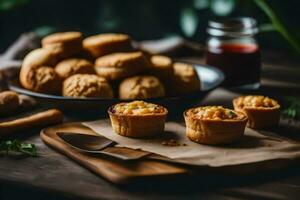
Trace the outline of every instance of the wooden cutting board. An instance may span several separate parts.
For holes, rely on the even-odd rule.
[[[129,183],[133,181],[145,180],[146,177],[151,178],[155,177],[160,178],[169,178],[180,175],[188,174],[189,170],[180,166],[160,161],[149,160],[129,161],[125,161],[106,157],[92,156],[92,155],[79,152],[65,144],[56,134],[56,132],[77,132],[79,133],[97,135],[92,130],[84,126],[80,123],[68,123],[50,127],[42,130],[40,135],[42,140],[48,145],[69,157],[90,170],[99,175],[114,183],[120,184]],[[144,154],[146,152],[124,148],[109,147],[104,150],[109,151],[117,151],[121,153],[140,153]]]
[[[97,135],[96,133],[87,127],[83,126],[80,122],[75,123],[67,123],[47,128],[41,131],[40,137],[46,144],[55,149],[97,174],[116,184],[126,184],[135,182],[151,180],[155,179],[160,180],[173,179],[185,177],[190,178],[188,177],[194,178],[195,176],[226,175],[230,177],[247,175],[255,173],[262,173],[274,171],[287,167],[293,164],[300,164],[298,159],[293,160],[289,159],[264,161],[265,162],[253,163],[240,165],[217,167],[190,167],[192,166],[174,164],[167,160],[159,160],[143,159],[135,161],[125,161],[123,160],[100,156],[96,156],[79,152],[65,144],[56,134],[58,132],[75,132],[79,133]],[[110,151],[126,154],[150,154],[146,157],[151,158],[162,159],[159,155],[152,154],[143,151],[117,147],[107,147],[104,151],[112,152]]]

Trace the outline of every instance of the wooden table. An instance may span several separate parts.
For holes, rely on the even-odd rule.
[[[236,199],[245,198],[249,199],[258,198],[283,199],[296,199],[300,197],[300,172],[297,166],[288,168],[274,173],[260,174],[249,177],[223,177],[205,176],[189,178],[187,179],[183,177],[165,182],[157,182],[139,183],[138,185],[118,186],[112,184],[75,163],[71,160],[44,145],[39,137],[38,132],[36,131],[28,135],[24,141],[36,144],[39,150],[40,157],[34,158],[25,158],[1,157],[0,162],[0,199],[18,199],[26,197],[33,199],[69,199],[73,198],[88,199],[202,199],[212,198],[215,199]],[[262,88],[257,92],[275,96],[279,99],[285,95],[300,96],[300,68],[286,64],[285,56],[279,54],[270,58],[272,60],[277,59],[276,64],[265,64],[263,70]],[[221,104],[230,105],[231,99],[239,93],[220,88],[210,93],[201,104]],[[295,131],[287,133],[293,138],[296,134],[300,134],[300,127],[298,122],[293,125]],[[188,58],[189,61],[202,62],[197,58]],[[284,65],[279,64],[281,61]]]

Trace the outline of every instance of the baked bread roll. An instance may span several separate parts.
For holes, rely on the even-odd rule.
[[[51,110],[41,111],[37,113],[26,116],[9,121],[0,122],[0,138],[10,134],[17,133],[23,133],[24,135],[24,130],[28,130],[36,128],[39,128],[55,124],[62,123],[64,117],[62,112],[56,109],[49,109]]]
[[[33,107],[37,104],[36,100],[32,97],[25,95],[20,94],[18,95],[19,99],[19,106],[20,110],[28,110]]]
[[[148,72],[154,76],[158,77],[161,81],[165,82],[169,80],[172,76],[174,72],[172,64],[173,64],[171,59],[168,57],[160,55],[153,55],[155,56],[151,56],[150,60],[151,64],[149,69]]]
[[[164,126],[168,111],[167,109],[159,105],[154,104],[141,101],[135,101],[127,103],[120,103],[110,107],[108,111],[113,129],[118,134],[123,136],[137,138],[150,137],[164,132]]]
[[[122,99],[140,99],[153,98],[165,96],[165,91],[163,86],[159,80],[159,79],[153,76],[135,76],[126,79],[122,81],[119,87],[119,98]]]
[[[52,67],[43,67],[45,66],[35,69],[31,70],[27,75],[27,83],[29,87],[27,88],[29,89],[36,92],[42,93],[53,94],[57,94],[60,92],[61,88],[61,80]]]
[[[50,52],[54,54],[60,59],[66,58],[76,54],[80,52],[82,49],[82,33],[78,32],[62,32],[60,33],[56,33],[49,35],[42,39],[42,47],[49,50]]]
[[[240,112],[234,111],[230,109],[224,108],[221,106],[207,106],[205,107],[199,107],[190,109],[184,112],[184,116],[186,125],[186,134],[189,139],[197,143],[214,145],[217,144],[224,144],[231,143],[237,140],[243,136],[245,128],[247,121],[247,116]]]
[[[251,128],[265,128],[278,125],[280,117],[280,107],[279,103],[275,100],[271,98],[265,96],[257,95],[250,95],[246,96],[242,96],[234,99],[233,102],[234,110],[242,112],[248,116],[249,120],[247,125]]]
[[[115,80],[128,77],[136,74],[146,69],[149,65],[149,64],[144,56],[141,52],[133,52],[129,53],[116,53],[107,55],[96,59],[95,64],[95,68],[96,72],[99,76],[104,77],[109,80]]]
[[[21,68],[19,77],[21,85],[25,88],[29,90],[42,93],[55,94],[60,92],[61,88],[61,80],[52,67],[56,62],[56,57],[46,49],[36,49],[29,53],[24,59]]]
[[[169,82],[168,87],[169,90],[167,91],[172,96],[189,94],[196,91],[200,90],[201,84],[199,77],[196,71],[192,65],[184,63],[177,62],[173,64],[174,75],[173,76]]]
[[[12,113],[18,109],[19,105],[19,98],[17,93],[12,91],[3,91],[5,92],[0,92],[0,116],[8,115]]]
[[[57,64],[55,68],[56,73],[61,77],[59,78],[65,79],[75,74],[95,74],[95,71],[93,67],[93,64],[87,60],[83,59],[75,58],[71,58],[62,61]]]
[[[131,40],[129,36],[124,34],[118,34],[110,33],[108,34],[100,34],[88,37],[87,38],[83,40],[83,47],[87,50],[96,58],[109,54],[117,52],[126,52],[134,50],[131,44]]]
[[[76,74],[66,79],[63,83],[63,91],[62,89],[63,96],[74,97],[93,97],[112,98],[113,96],[113,92],[111,87],[105,78],[99,77],[97,75],[83,74]]]
[[[45,49],[40,48],[33,50],[27,54],[23,60],[22,64],[22,68],[21,71],[24,68],[30,67],[31,68],[37,68],[41,66],[53,66],[55,65],[57,61],[57,57],[48,50],[46,49]]]

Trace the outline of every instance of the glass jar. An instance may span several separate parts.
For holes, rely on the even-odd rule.
[[[233,18],[221,20],[217,20],[209,21],[209,26],[207,31],[210,36],[207,42],[207,46],[205,56],[205,60],[207,64],[218,68],[224,72],[225,76],[224,86],[233,87],[241,87],[249,89],[254,89],[259,87],[261,68],[261,56],[259,47],[254,37],[258,31],[255,20],[251,18],[243,17],[241,18]]]

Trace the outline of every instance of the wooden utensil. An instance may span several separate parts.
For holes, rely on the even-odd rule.
[[[84,134],[97,135],[95,132],[79,123],[68,123],[46,128],[41,131],[41,138],[46,144],[62,153],[90,170],[114,183],[121,184],[127,184],[131,182],[142,181],[165,178],[167,179],[176,177],[179,175],[188,174],[190,171],[180,166],[171,165],[170,163],[166,163],[154,160],[142,159],[138,160],[135,162],[130,162],[119,159],[108,159],[111,157],[94,156],[90,154],[80,152],[66,144],[56,133],[59,132],[75,132]],[[149,153],[138,150],[134,150],[126,148],[116,147],[107,147],[102,151],[124,154],[132,153],[133,154],[145,154],[149,155]]]
[[[54,109],[48,109],[50,110],[43,111],[27,116],[26,116],[9,121],[0,122],[0,138],[7,135],[18,132],[23,131],[27,129],[31,129],[39,127],[44,127],[48,125],[51,125],[61,123],[63,120],[63,114],[60,110]]]
[[[114,146],[115,142],[104,137],[96,135],[83,134],[79,133],[67,132],[57,132],[58,137],[60,138],[67,144],[73,148],[79,151],[87,153],[96,154],[100,154],[114,157],[119,159],[126,160],[135,160],[140,159],[146,156],[146,153],[145,155],[141,154],[120,154],[116,152],[109,152],[101,151],[105,148],[109,146]]]

